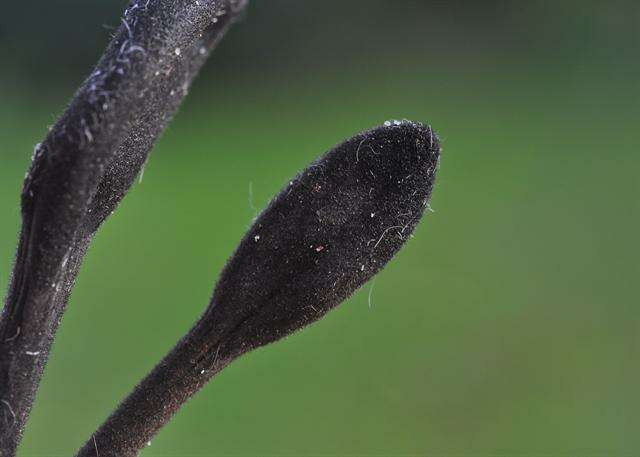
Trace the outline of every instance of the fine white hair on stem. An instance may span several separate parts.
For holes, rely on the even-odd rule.
[[[258,212],[258,211],[254,204],[254,200],[253,183],[251,180],[249,183],[249,189],[248,200],[249,208],[253,214],[252,220],[255,220],[257,216]]]
[[[15,420],[16,416],[15,413],[12,408],[9,402],[3,399],[4,400],[0,400],[8,409],[14,420]]]
[[[371,309],[373,307],[372,302],[372,296],[376,280],[376,278],[374,278],[371,282],[371,284],[368,295],[368,307]]]

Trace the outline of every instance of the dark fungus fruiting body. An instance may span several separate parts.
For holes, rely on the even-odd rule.
[[[382,268],[409,238],[424,212],[433,188],[440,151],[438,139],[429,127],[407,121],[395,121],[356,136],[333,149],[292,180],[259,216],[225,267],[215,289],[211,303],[196,325],[136,388],[133,392],[87,442],[78,456],[135,456],[180,407],[212,377],[237,357],[253,349],[275,341],[317,320],[348,297]]]
[[[139,174],[155,141],[170,120],[208,54],[245,7],[248,0],[133,0],[125,11],[120,27],[101,59],[42,143],[37,146],[22,194],[22,227],[11,281],[0,323],[0,457],[9,457],[15,455],[58,326],[86,250],[100,224],[111,214]]]
[[[333,149],[292,180],[256,220],[223,270],[210,303],[200,320],[91,437],[80,451],[79,456],[112,457],[134,456],[193,394],[229,363],[246,352],[279,339],[315,321],[343,301],[385,266],[410,236],[426,208],[433,186],[441,149],[432,128],[407,121],[394,121],[356,136]],[[97,229],[115,209],[144,166],[154,142],[170,120],[210,51],[243,11],[248,0],[133,0],[126,9],[119,29],[98,64],[44,140],[36,148],[22,194],[22,227],[11,281],[0,321],[0,457],[13,457],[22,436],[29,413],[56,332],[85,253]]]

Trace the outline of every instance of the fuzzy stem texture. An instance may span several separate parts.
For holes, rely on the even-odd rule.
[[[36,146],[31,166],[25,180],[22,195],[22,224],[13,271],[0,322],[0,457],[14,457],[22,436],[53,341],[85,253],[98,227],[113,212],[140,172],[155,141],[173,116],[196,74],[215,45],[245,8],[247,0],[133,0],[122,15],[122,23],[99,62],[41,144]]]

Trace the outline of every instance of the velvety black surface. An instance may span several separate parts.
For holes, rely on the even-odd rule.
[[[85,252],[97,227],[110,215],[138,175],[154,142],[171,118],[210,51],[246,6],[247,0],[134,0],[124,12],[121,26],[100,61],[42,143],[36,147],[31,168],[25,180],[22,198],[22,226],[13,273],[0,324],[0,457],[13,456],[22,435],[53,339]]]
[[[135,456],[180,407],[211,378],[234,359],[252,349],[277,340],[317,320],[348,297],[382,268],[410,237],[426,208],[433,188],[440,152],[439,140],[429,127],[407,121],[391,121],[384,126],[363,133],[336,147],[292,180],[259,216],[223,270],[210,305],[196,325],[136,388],[133,392],[87,442],[78,456]]]

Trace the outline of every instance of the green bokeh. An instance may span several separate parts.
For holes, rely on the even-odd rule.
[[[206,305],[218,273],[251,221],[250,186],[255,207],[261,207],[300,169],[340,140],[392,117],[429,121],[443,138],[443,158],[432,208],[408,245],[376,280],[319,323],[279,343],[251,353],[230,366],[191,401],[143,452],[142,456],[534,456],[640,456],[640,368],[639,253],[636,237],[640,228],[638,126],[640,115],[640,66],[626,55],[637,40],[623,49],[593,48],[553,52],[554,45],[506,57],[495,51],[469,55],[456,46],[438,60],[402,51],[377,59],[353,54],[271,73],[235,75],[245,67],[235,59],[223,72],[215,73],[222,60],[214,57],[154,152],[143,177],[98,234],[84,264],[45,374],[20,456],[70,456],[123,397],[190,326]],[[55,91],[6,83],[0,106],[0,287],[6,289],[19,223],[18,191],[32,150],[72,92],[70,85]],[[229,40],[250,32],[251,20],[260,20],[259,8]]]

